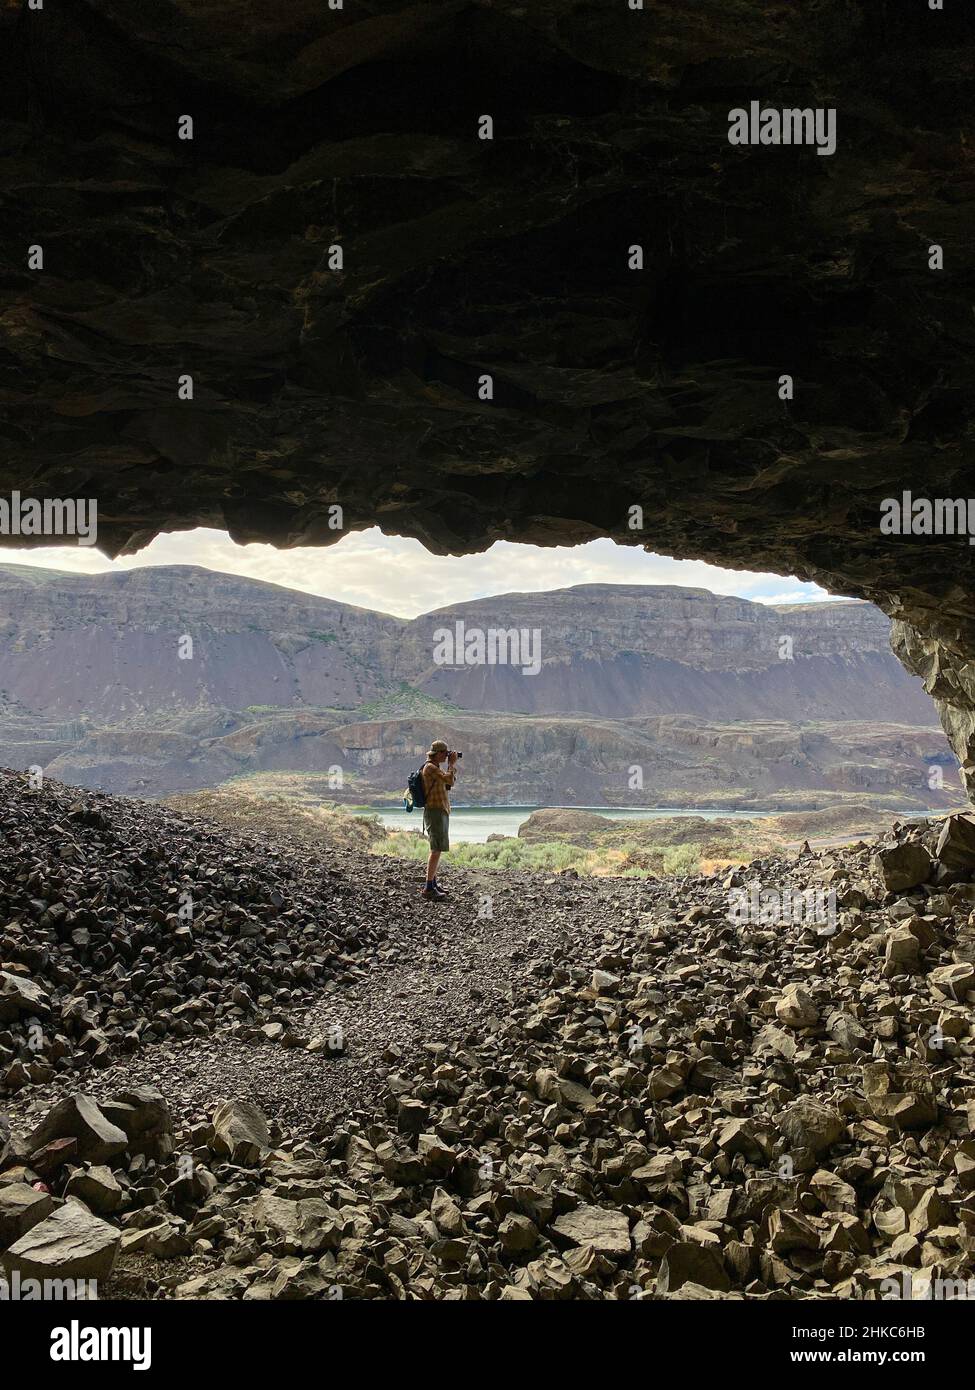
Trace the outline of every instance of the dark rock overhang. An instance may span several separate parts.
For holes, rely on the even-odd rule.
[[[451,554],[484,548],[500,537],[554,545],[605,536],[727,566],[787,571],[877,603],[898,620],[896,649],[927,681],[969,773],[975,757],[975,551],[964,537],[882,535],[879,504],[887,497],[974,498],[975,72],[964,8],[887,3],[646,0],[645,8],[571,1],[412,4],[237,0],[60,0],[38,12],[8,0],[1,10],[0,494],[98,499],[100,544],[110,555],[140,548],[160,530],[206,525],[282,546],[335,541],[335,504],[347,529],[376,524]],[[756,99],[771,107],[836,108],[838,149],[731,146],[727,113]],[[780,400],[779,377],[794,377],[794,400]],[[494,139],[477,138],[482,115],[494,118]],[[40,245],[44,269],[28,269],[28,247]],[[930,268],[931,245],[943,247],[944,270]],[[177,395],[185,374],[193,377],[193,400]],[[643,269],[630,269],[630,247],[642,247]],[[194,139],[178,138],[188,114]]]

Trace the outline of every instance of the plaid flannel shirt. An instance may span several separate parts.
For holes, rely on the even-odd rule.
[[[449,787],[453,787],[456,773],[452,770],[444,772],[434,763],[427,761],[423,768],[422,773],[425,795],[425,806],[450,813]]]

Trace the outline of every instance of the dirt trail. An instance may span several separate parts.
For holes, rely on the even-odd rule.
[[[340,1028],[345,1052],[312,1051],[278,1042],[247,1042],[225,1032],[153,1044],[86,1078],[85,1090],[104,1098],[134,1084],[155,1084],[167,1095],[178,1096],[187,1116],[209,1117],[216,1097],[249,1099],[279,1123],[309,1128],[373,1103],[381,1093],[383,1078],[391,1070],[420,1050],[483,1035],[508,1012],[512,991],[546,976],[556,962],[586,967],[605,936],[606,924],[645,908],[660,888],[642,882],[456,870],[446,881],[452,891],[447,903],[421,902],[415,888],[415,866],[390,860],[402,872],[402,911],[388,922],[386,940],[363,956],[360,977],[345,985],[330,980],[310,1007],[291,1016],[287,1032],[305,1043]],[[25,1091],[8,1105],[11,1117],[50,1105],[55,1085]]]

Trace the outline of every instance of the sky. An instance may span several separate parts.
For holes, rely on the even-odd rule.
[[[541,591],[589,583],[684,585],[767,603],[807,602],[831,597],[817,585],[775,575],[726,570],[701,562],[662,557],[604,539],[573,547],[545,548],[499,541],[483,554],[455,557],[432,556],[416,540],[384,536],[377,528],[350,534],[332,546],[278,550],[267,544],[237,545],[222,531],[202,529],[160,535],[138,554],[111,561],[94,548],[75,545],[26,549],[0,546],[0,563],[31,565],[89,574],[149,566],[186,564],[260,580],[406,618],[450,604],[510,592]]]

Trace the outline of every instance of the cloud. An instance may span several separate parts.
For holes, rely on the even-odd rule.
[[[208,529],[163,534],[136,555],[113,561],[91,549],[74,546],[31,549],[0,548],[0,563],[24,564],[88,574],[163,565],[194,565],[264,581],[405,617],[467,600],[515,591],[538,591],[592,583],[678,585],[769,603],[806,602],[830,598],[818,585],[795,581],[784,589],[782,576],[727,570],[700,561],[671,559],[603,539],[575,547],[543,548],[500,541],[482,554],[457,557],[434,556],[412,539],[384,536],[377,528],[351,534],[331,547],[279,550],[264,544],[236,545],[226,533]]]

